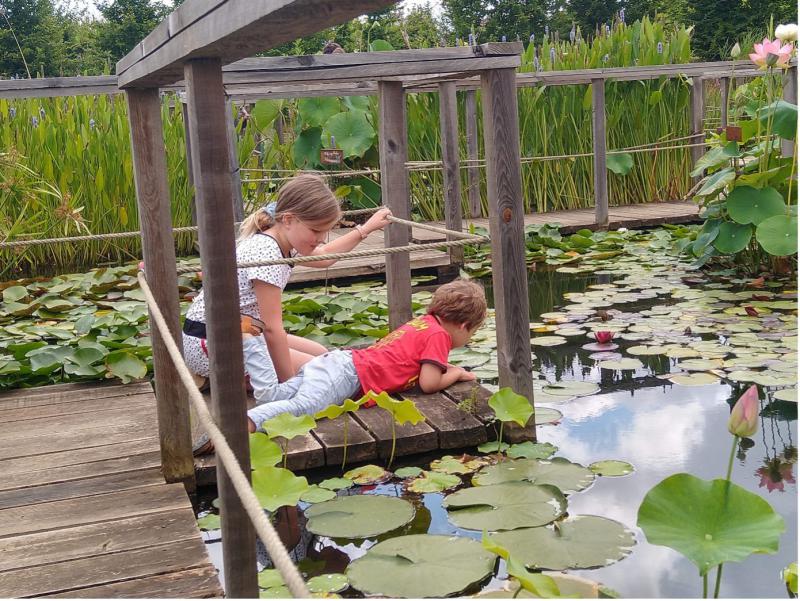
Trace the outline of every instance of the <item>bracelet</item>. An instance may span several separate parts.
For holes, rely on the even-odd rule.
[[[359,224],[358,224],[354,226],[354,228],[360,235],[362,241],[367,238],[368,234],[368,233],[365,232],[363,225]]]

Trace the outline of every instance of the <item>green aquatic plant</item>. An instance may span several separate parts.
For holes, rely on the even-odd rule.
[[[387,467],[390,468],[394,459],[396,448],[396,425],[401,425],[408,423],[415,425],[425,419],[423,414],[419,410],[414,402],[408,399],[398,400],[394,399],[385,391],[378,394],[368,391],[365,397],[370,400],[374,400],[379,407],[387,411],[390,415],[392,419],[391,423],[392,431],[392,445]]]
[[[350,399],[346,399],[341,405],[331,404],[323,410],[315,414],[314,418],[318,420],[324,418],[335,419],[347,413],[354,413],[365,403],[370,399],[366,395],[357,401]],[[347,458],[348,432],[349,428],[349,420],[346,416],[342,421],[343,441],[343,446],[342,469],[344,469],[346,464]]]
[[[498,438],[497,452],[500,453],[502,441],[504,423],[513,421],[524,428],[533,414],[534,416],[534,408],[527,398],[514,392],[510,387],[504,387],[497,392],[492,394],[488,401],[488,405],[494,410],[496,418],[501,422],[500,431]]]
[[[282,446],[283,456],[283,466],[286,467],[288,458],[288,444],[291,439],[300,436],[306,436],[316,425],[314,418],[308,415],[296,416],[289,413],[283,413],[264,422],[262,427],[269,438],[280,438],[283,442]]]
[[[529,572],[523,564],[509,554],[509,550],[499,544],[484,530],[482,534],[481,543],[485,549],[497,555],[506,561],[508,574],[518,580],[521,588],[530,592],[540,598],[555,598],[560,596],[560,591],[558,585],[552,577],[542,574]]]

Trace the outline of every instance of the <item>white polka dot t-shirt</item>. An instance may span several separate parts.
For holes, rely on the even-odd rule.
[[[283,291],[291,275],[292,268],[288,265],[264,266],[238,269],[238,287],[240,302],[240,313],[261,319],[256,295],[252,281],[257,280],[276,286]],[[256,234],[239,242],[236,249],[236,257],[237,263],[255,262],[283,258],[278,242],[272,237],[263,233]],[[208,358],[203,348],[204,340],[184,334],[184,353],[187,364],[191,370],[200,375],[208,376]],[[190,305],[186,315],[187,319],[206,323],[203,289]],[[292,256],[296,255],[296,251],[292,251]]]

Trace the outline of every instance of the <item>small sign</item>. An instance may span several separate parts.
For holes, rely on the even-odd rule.
[[[334,148],[324,148],[320,150],[320,163],[327,165],[338,165],[342,163],[343,159],[343,150]]]
[[[725,129],[726,137],[727,141],[733,141],[742,142],[742,128],[738,126],[726,126]]]

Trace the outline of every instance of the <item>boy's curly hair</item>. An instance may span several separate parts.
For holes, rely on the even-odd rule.
[[[487,305],[484,289],[473,280],[458,279],[441,286],[434,292],[431,302],[427,309],[427,313],[438,317],[449,322],[457,324],[465,324],[470,329],[478,327],[486,319]]]

